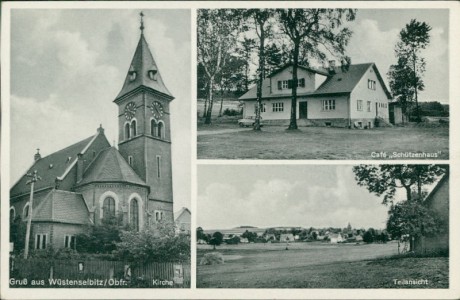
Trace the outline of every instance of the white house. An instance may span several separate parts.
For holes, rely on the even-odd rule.
[[[294,242],[295,240],[294,235],[292,234],[281,234],[280,237],[280,242]]]
[[[331,244],[335,244],[341,242],[343,242],[343,238],[341,233],[336,233],[338,234],[332,233],[329,235],[329,239]]]
[[[326,126],[360,128],[372,128],[377,124],[389,124],[389,104],[391,96],[375,64],[369,63],[336,67],[334,61],[330,61],[329,68],[314,69],[307,67],[299,66],[298,70],[297,97],[297,118],[299,126]],[[262,89],[262,101],[261,114],[264,124],[288,125],[290,117],[291,109],[292,65],[289,64],[274,72],[264,79]],[[243,102],[244,117],[254,116],[255,112],[257,93],[257,87],[255,86],[238,99]]]

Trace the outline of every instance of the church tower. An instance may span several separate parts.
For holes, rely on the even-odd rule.
[[[165,85],[163,81],[157,65],[151,53],[143,33],[144,27],[141,11],[141,32],[139,41],[127,73],[122,89],[114,101],[118,106],[119,140],[118,148],[120,153],[138,175],[150,188],[148,212],[153,219],[157,221],[162,220],[168,222],[173,222],[173,202],[172,177],[170,119],[170,103],[174,98]]]

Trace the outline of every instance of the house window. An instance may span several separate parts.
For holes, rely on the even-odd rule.
[[[376,82],[374,80],[368,79],[368,89],[370,89],[375,90],[376,88]]]
[[[157,165],[157,177],[160,178],[161,178],[161,156],[157,155],[156,157]]]
[[[370,112],[371,112],[371,101],[367,101],[367,111]]]
[[[284,110],[284,103],[280,102],[282,103],[272,103],[272,111],[275,112],[283,112]]]
[[[282,83],[282,89],[288,89],[289,87],[289,80],[283,80]]]
[[[130,166],[133,166],[133,156],[128,156],[128,162]]]
[[[134,138],[137,134],[137,124],[136,120],[133,120],[131,124],[132,130],[132,135]]]
[[[76,247],[76,237],[72,235],[66,235],[65,238],[64,243],[64,247],[66,248],[75,249]]]
[[[138,231],[139,229],[139,210],[138,203],[137,199],[132,199],[130,205],[130,225],[133,230]]]
[[[45,234],[37,234],[35,237],[35,249],[46,249],[47,241],[47,235]]]
[[[358,111],[362,111],[363,109],[363,100],[357,100],[357,109]]]
[[[108,197],[104,199],[103,206],[103,218],[106,219],[111,217],[115,217],[115,201],[112,197]]]
[[[335,110],[335,101],[334,99],[332,100],[323,100],[323,110],[327,111],[334,110]]]
[[[263,113],[261,112],[266,112],[266,104],[264,103],[262,103],[260,107],[260,112]],[[254,106],[254,114],[258,113],[257,112],[257,102]]]
[[[302,79],[298,79],[298,87],[305,87],[305,78],[300,78]]]
[[[125,139],[129,139],[130,137],[130,127],[129,123],[126,123],[125,126]]]

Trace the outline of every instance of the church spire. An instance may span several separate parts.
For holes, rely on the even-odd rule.
[[[141,33],[139,41],[132,60],[123,86],[122,89],[116,98],[115,102],[120,98],[142,87],[149,89],[164,95],[171,100],[174,98],[165,85],[156,63],[149,48],[149,47],[144,35],[144,21],[143,19],[144,15],[142,11],[140,14],[140,27]]]
[[[143,17],[144,15],[142,11],[140,13],[140,19],[141,27],[140,25],[141,35],[143,35],[143,31],[145,27],[144,28]]]

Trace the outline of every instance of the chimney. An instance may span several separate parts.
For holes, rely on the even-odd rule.
[[[84,163],[83,158],[83,154],[79,153],[77,156],[77,182],[80,182],[82,180],[83,174]]]
[[[34,161],[39,161],[37,160],[41,159],[41,156],[39,152],[40,149],[39,148],[35,149],[37,150],[37,152],[34,156]]]
[[[102,124],[100,124],[100,126],[97,130],[98,133],[104,134],[104,127],[103,129]]]
[[[335,71],[336,61],[334,60],[329,60],[329,72],[331,75],[336,73]]]

